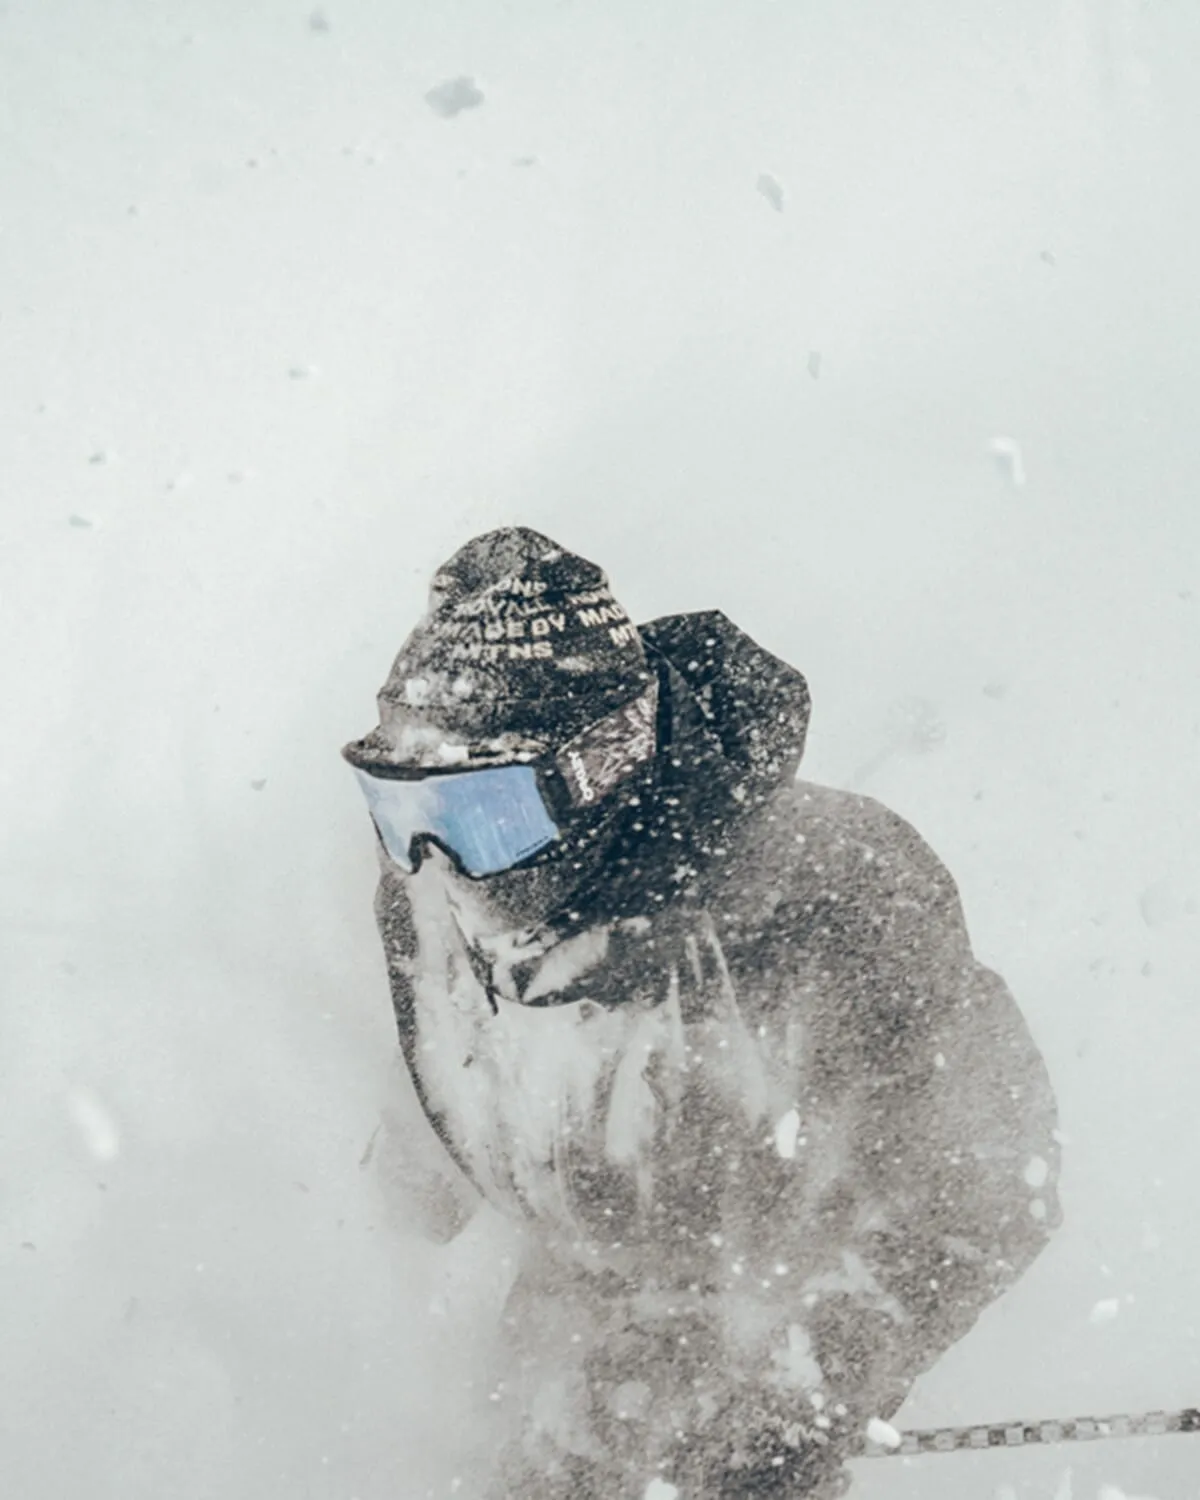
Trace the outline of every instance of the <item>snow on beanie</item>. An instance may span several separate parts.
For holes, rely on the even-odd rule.
[[[386,718],[410,718],[474,740],[509,734],[557,744],[642,694],[654,679],[637,628],[613,597],[604,571],[534,530],[511,526],[476,537],[454,554],[434,575],[426,614],[402,646],[379,698]]]

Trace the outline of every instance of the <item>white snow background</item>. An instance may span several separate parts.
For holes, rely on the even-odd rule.
[[[1200,846],[1200,298],[1200,11],[1160,0],[757,0],[639,5],[630,0],[331,0],[319,11],[283,0],[9,0],[0,6],[0,984],[0,1494],[31,1500],[412,1500],[449,1494],[487,1440],[486,1361],[509,1241],[486,1217],[448,1251],[417,1245],[389,1205],[367,1145],[398,1084],[385,976],[372,921],[373,839],[339,745],[373,724],[373,698],[438,561],[479,529],[521,521],[602,562],[636,617],[714,605],[810,676],[815,705],[807,775],[875,794],[915,821],[958,876],[978,953],[1008,977],[1046,1054],[1061,1098],[1067,1225],[1040,1264],[915,1391],[900,1426],[1110,1412],[1197,1403]],[[860,1463],[854,1500],[1091,1500],[1102,1492],[1191,1500],[1200,1492],[1200,1436]],[[425,94],[470,77],[483,102],[448,112]]]

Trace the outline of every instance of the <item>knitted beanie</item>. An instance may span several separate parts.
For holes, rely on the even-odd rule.
[[[408,726],[420,732],[441,730],[481,748],[489,758],[501,750],[499,740],[529,748],[557,746],[647,691],[654,678],[637,628],[613,597],[603,570],[532,529],[510,526],[476,537],[457,552],[435,573],[426,613],[401,648],[379,697],[383,726],[345,752],[352,762],[402,761],[405,753],[396,733]]]

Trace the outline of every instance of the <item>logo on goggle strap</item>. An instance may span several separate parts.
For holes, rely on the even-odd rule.
[[[595,801],[595,791],[591,784],[583,757],[579,750],[573,749],[567,752],[568,761],[575,778],[579,799],[586,804]]]
[[[656,684],[645,694],[581,733],[560,752],[557,759],[575,806],[591,804],[629,776],[654,754],[657,689]]]

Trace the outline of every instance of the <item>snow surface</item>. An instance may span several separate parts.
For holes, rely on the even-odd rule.
[[[372,699],[441,559],[475,530],[522,521],[603,562],[632,614],[716,607],[809,674],[815,705],[807,774],[876,795],[916,822],[958,876],[978,952],[1009,978],[1046,1053],[1062,1101],[1067,1225],[1037,1268],[912,1394],[898,1427],[1180,1407],[1200,1399],[1195,979],[1199,939],[1200,314],[1194,288],[1200,166],[1200,13],[1138,0],[946,0],[654,7],[332,0],[317,12],[279,0],[7,0],[0,8],[0,538],[2,906],[0,1475],[5,1493],[59,1500],[408,1500],[462,1493],[494,1429],[487,1364],[513,1240],[486,1216],[446,1250],[420,1246],[391,1209],[368,1144],[397,1088],[385,979],[372,922],[373,846],[357,790],[336,749],[373,724]],[[1042,1450],[869,1460],[856,1466],[855,1500],[1053,1500],[1070,1460],[1074,1492],[1190,1500],[1200,1491],[1200,1437],[1171,1437]]]

